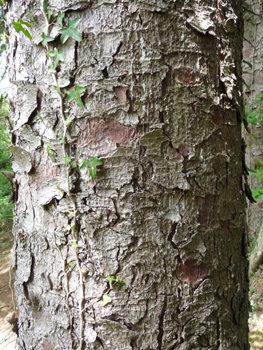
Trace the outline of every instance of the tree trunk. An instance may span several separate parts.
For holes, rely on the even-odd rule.
[[[245,12],[245,38],[243,52],[244,60],[252,65],[251,69],[246,62],[244,65],[244,71],[250,74],[244,74],[244,78],[249,88],[245,88],[245,103],[253,109],[259,109],[259,105],[255,104],[256,100],[256,96],[262,92],[263,67],[262,56],[263,44],[262,46],[263,34],[262,16],[263,12],[262,4],[254,0],[248,0],[245,4],[249,11],[255,12]],[[250,125],[251,133],[244,133],[247,145],[247,166],[251,169],[255,169],[259,166],[258,161],[263,159],[263,155],[262,126],[259,120],[256,126]],[[255,234],[260,232],[263,203],[263,199],[257,203],[251,205],[248,201],[248,208],[247,212],[249,232],[249,236],[253,238]],[[259,182],[256,177],[252,175],[249,178],[251,188],[257,188],[258,182]]]
[[[37,7],[32,1],[11,1],[7,17],[10,35],[9,76],[14,85],[10,100],[11,115],[14,125],[12,140],[13,167],[18,188],[13,230],[15,240],[12,262],[15,273],[15,289],[19,314],[18,343],[23,350],[87,349],[127,350],[248,349],[248,317],[246,239],[241,142],[241,121],[243,117],[241,71],[243,23],[241,1],[179,1],[169,0],[125,1],[112,0],[48,2],[54,14],[65,12],[64,25],[71,18],[82,18],[76,29],[82,34],[82,43],[69,38],[63,46],[59,40],[57,26],[53,26],[49,32],[56,40],[50,43],[50,47],[64,53],[65,62],[60,62],[54,75],[62,92],[58,94],[52,75],[47,73],[49,65],[45,50],[41,50],[41,32],[48,33],[45,17],[40,10],[35,14],[32,28],[27,28],[33,37],[32,42],[22,33],[15,33],[12,22],[28,21],[29,12]],[[82,97],[84,108],[83,112],[75,101],[67,102],[65,90],[72,90],[77,84],[86,89]],[[95,156],[103,161],[93,181],[87,169],[79,169],[83,159],[90,160]],[[60,95],[63,101],[65,119],[70,117],[72,121],[66,130],[66,145],[62,145],[64,125],[61,116]],[[117,282],[110,288],[107,275],[126,283],[119,291]],[[65,155],[77,164],[65,166]],[[104,307],[101,299],[112,298]]]

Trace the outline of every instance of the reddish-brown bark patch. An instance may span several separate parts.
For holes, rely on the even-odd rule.
[[[180,154],[184,156],[184,157],[188,156],[189,152],[189,151],[186,146],[182,145],[181,146],[180,144],[178,149]]]
[[[135,133],[135,131],[133,128],[124,126],[119,124],[112,120],[108,119],[109,120],[97,122],[88,121],[85,128],[81,133],[77,141],[79,146],[82,147],[86,146],[92,149],[97,149],[98,153],[113,150],[111,149],[116,148],[116,144],[123,147],[128,147],[130,144]],[[112,144],[108,143],[111,139]]]
[[[187,282],[191,282],[189,283],[194,284],[203,279],[207,276],[208,269],[203,263],[199,264],[198,265],[198,261],[193,259],[189,259],[180,265],[179,270],[178,268],[177,278],[182,281]]]
[[[201,227],[205,228],[209,227],[211,219],[212,213],[212,208],[213,204],[211,198],[200,197],[196,197],[195,200],[199,210],[199,214],[198,221],[200,223]]]
[[[43,188],[43,185],[49,180],[58,176],[60,176],[59,168],[57,166],[53,165],[51,160],[47,159],[46,159],[45,163],[40,164],[39,166],[34,173],[31,184],[32,187],[39,189]]]
[[[181,155],[178,151],[178,150],[174,150],[172,154],[173,158],[173,160],[178,161],[184,160],[183,159],[182,153]]]
[[[128,88],[126,87],[120,86],[116,86],[118,87],[114,87],[113,89],[115,93],[115,95],[119,103],[123,103],[127,101],[127,92]]]
[[[214,124],[218,126],[221,126],[224,121],[224,119],[223,110],[217,106],[213,106],[215,107],[213,108],[214,110],[212,115],[211,113],[211,118]]]
[[[179,149],[174,150],[172,154],[175,161],[179,160],[183,160],[185,156],[186,157],[187,157],[189,153],[189,151],[186,146],[182,145],[181,145],[177,148]]]
[[[226,221],[220,220],[220,222],[219,222],[221,227],[223,231],[229,231],[230,224],[229,221]]]
[[[221,126],[223,120],[222,116],[218,115],[212,115],[212,120],[215,125],[220,126]]]
[[[189,69],[185,69],[176,72],[176,78],[183,84],[188,87],[192,85],[196,84],[198,76],[196,72],[194,72]]]
[[[45,339],[41,346],[43,350],[53,350],[53,344],[51,344],[49,340]]]

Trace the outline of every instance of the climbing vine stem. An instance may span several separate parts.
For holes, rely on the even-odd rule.
[[[84,316],[82,312],[83,307],[85,298],[84,291],[83,276],[78,255],[78,247],[74,248],[76,261],[79,274],[80,284],[80,294],[79,307],[80,329],[80,333],[79,350],[83,350],[84,324]],[[62,141],[63,155],[64,159],[68,158],[66,147],[66,136],[68,128],[69,123],[65,120],[63,98],[58,83],[55,72],[52,72],[53,79],[60,102],[60,113],[64,128]],[[67,175],[67,194],[73,206],[73,224],[71,227],[74,240],[78,240],[77,223],[77,210],[76,203],[72,195],[70,188],[70,177],[71,163],[69,162],[66,167]],[[70,330],[71,346],[73,349],[72,326],[72,316],[68,301],[69,295],[69,283],[67,274],[66,269],[66,262],[59,248],[60,255],[63,262],[64,273],[66,280],[66,293],[67,291],[66,303],[68,308],[70,320]],[[42,1],[42,12],[45,18],[47,26],[47,31],[46,35],[48,36],[49,32],[49,20],[46,14],[44,0],[40,0]],[[46,43],[48,53],[48,60],[51,61],[50,55],[50,51],[48,43]],[[55,241],[55,234],[54,239]],[[51,64],[52,67],[52,61]]]
[[[58,65],[59,61],[64,61],[64,57],[63,53],[59,53],[56,47],[51,52],[49,43],[56,40],[49,35],[51,26],[56,24],[54,19],[50,24],[53,13],[53,11],[47,7],[47,0],[41,0],[40,7],[46,23],[46,32],[42,33],[42,48],[46,49],[46,56],[49,64],[48,74],[51,73],[53,81],[59,100],[60,107],[59,110],[60,120],[63,126],[63,136],[58,140],[62,145],[62,151],[65,163],[67,182],[67,187],[66,191],[62,190],[58,185],[58,189],[64,194],[66,192],[67,198],[70,200],[73,210],[66,210],[74,218],[67,227],[71,232],[73,239],[73,243],[70,248],[73,249],[79,276],[79,297],[78,302],[79,312],[78,310],[80,324],[79,331],[79,341],[78,350],[83,350],[84,342],[84,312],[95,303],[102,300],[102,305],[105,306],[112,301],[109,294],[114,284],[117,284],[119,291],[125,283],[118,280],[118,277],[107,276],[106,280],[109,282],[109,288],[103,292],[101,297],[97,299],[94,303],[85,306],[84,276],[82,271],[78,253],[79,249],[78,245],[79,237],[79,232],[77,222],[78,212],[75,197],[70,188],[70,174],[72,170],[77,167],[77,163],[70,158],[70,144],[67,143],[67,133],[72,120],[70,116],[66,118],[64,108],[64,100],[66,94],[68,103],[74,99],[81,110],[85,109],[80,95],[86,90],[77,84],[74,88],[74,90],[61,92],[58,82],[56,69]],[[73,327],[73,316],[69,301],[71,293],[69,283],[69,271],[68,264],[73,271],[73,263],[67,262],[68,252],[68,246],[65,259],[58,243],[57,245],[55,232],[53,232],[53,237],[55,246],[58,251],[63,264],[63,271],[65,279],[66,301],[66,305],[69,316],[69,329],[71,345],[72,350],[74,348]],[[59,12],[57,16],[57,24],[62,28],[57,32],[61,35],[60,40],[63,45],[69,37],[77,41],[82,41],[82,37],[76,28],[81,19],[79,18],[68,20],[67,27],[63,27],[63,20],[64,14]],[[91,178],[95,179],[97,166],[101,165],[104,163],[95,156],[91,160],[83,159],[79,170],[88,167]],[[22,26],[29,28],[33,25],[20,19],[19,22],[13,22],[15,31],[24,33],[31,41],[32,38],[28,30]],[[51,151],[51,147],[47,145],[46,149],[48,154],[52,161],[54,161]],[[33,12],[30,12],[28,19],[34,22]],[[39,118],[44,122],[38,111]],[[53,56],[53,63],[51,58]]]

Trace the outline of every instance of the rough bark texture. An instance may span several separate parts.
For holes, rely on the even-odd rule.
[[[254,15],[251,13],[245,13],[245,37],[248,41],[244,41],[243,55],[245,60],[253,65],[252,66],[251,70],[246,63],[243,70],[251,74],[244,74],[244,78],[249,88],[244,86],[245,94],[245,104],[255,106],[256,95],[262,93],[263,89],[262,78],[263,80],[263,63],[262,58],[263,52],[263,47],[262,43],[263,39],[263,23],[262,18],[263,10],[261,2],[254,0],[247,0],[245,6],[251,11],[258,15]],[[246,154],[247,166],[251,169],[256,169],[258,161],[263,159],[263,146],[262,137],[263,131],[262,126],[256,125],[258,126],[250,126],[251,130],[251,133],[244,133],[247,145],[247,150]],[[253,238],[254,234],[260,232],[261,219],[263,212],[263,200],[255,204],[250,204],[248,201],[248,208],[247,212],[249,232],[249,236]],[[258,181],[255,176],[249,176],[250,188],[257,188]]]
[[[57,38],[55,45],[67,57],[57,73],[60,87],[70,88],[77,84],[86,88],[83,100],[85,108],[82,113],[75,103],[65,103],[67,116],[74,118],[67,137],[68,151],[76,162],[96,156],[103,160],[95,181],[91,179],[87,170],[72,170],[70,181],[77,205],[78,245],[77,253],[85,278],[84,349],[131,350],[248,349],[247,328],[248,307],[247,288],[246,235],[242,179],[241,130],[242,107],[241,88],[241,51],[243,27],[241,1],[138,1],[97,0],[88,2],[51,0],[48,5],[56,12],[65,12],[65,18],[82,17],[78,29],[82,34],[83,42],[77,43],[70,39],[62,46]],[[18,341],[22,349],[38,350],[71,349],[69,306],[72,317],[73,348],[78,349],[80,329],[79,305],[81,292],[73,239],[66,227],[71,221],[72,204],[57,186],[67,192],[66,170],[58,138],[62,136],[63,126],[59,116],[59,101],[51,76],[47,75],[48,63],[44,51],[39,53],[41,34],[45,29],[45,22],[39,13],[35,26],[30,29],[34,42],[15,32],[10,22],[23,19],[36,4],[33,0],[11,2],[8,15],[10,37],[9,76],[14,85],[10,103],[14,129],[12,140],[13,165],[19,189],[14,218],[14,243],[13,262],[19,322]],[[104,307],[97,301],[107,289],[106,275],[117,276],[127,284],[121,290],[113,289],[110,293],[113,302]],[[54,150],[52,162],[46,151],[47,144]],[[70,293],[67,298],[65,267],[67,271]],[[36,57],[32,66],[29,57]],[[44,123],[38,118],[37,111],[42,116]],[[73,270],[67,265],[73,263]]]

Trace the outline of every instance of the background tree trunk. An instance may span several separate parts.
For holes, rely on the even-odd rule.
[[[46,30],[43,15],[39,11],[30,30],[33,41],[14,31],[11,21],[24,20],[36,3],[11,1],[8,18],[10,36],[9,75],[14,87],[10,100],[11,115],[14,123],[12,142],[13,166],[19,188],[13,230],[15,240],[12,264],[15,271],[15,286],[19,319],[18,341],[22,349],[98,349],[119,350],[248,349],[247,328],[248,307],[247,289],[246,231],[242,182],[241,121],[243,117],[241,71],[243,23],[241,1],[158,1],[136,1],[130,2],[113,0],[48,2],[54,12],[63,11],[66,18],[82,18],[77,30],[82,33],[83,42],[78,43],[70,39],[62,46],[57,38],[54,45],[65,54],[65,62],[60,65],[57,75],[59,87],[69,89],[77,84],[87,89],[82,99],[85,107],[83,113],[74,102],[68,103],[64,99],[66,117],[73,118],[67,137],[67,151],[79,166],[82,159],[101,158],[103,162],[94,181],[86,170],[72,169],[69,182],[77,205],[78,249],[74,248],[74,239],[67,227],[72,221],[72,203],[60,190],[67,192],[67,175],[59,139],[63,133],[63,124],[59,117],[59,100],[51,75],[46,73],[49,65],[44,51],[40,51],[41,33]],[[109,292],[112,302],[103,307],[100,298],[108,290],[107,275],[116,276],[127,284],[119,291],[115,288]],[[82,306],[82,289],[79,265],[84,276],[85,302]],[[82,317],[84,317],[84,345],[80,343]],[[53,163],[46,151],[47,145],[53,150]],[[56,26],[50,33],[56,35]]]
[[[250,69],[247,64],[244,64],[244,70],[251,74],[244,75],[244,79],[249,87],[245,89],[245,101],[247,105],[256,108],[255,101],[258,94],[262,93],[262,80],[263,76],[262,63],[262,53],[263,47],[262,43],[263,37],[262,14],[263,13],[262,4],[256,1],[250,0],[245,3],[246,8],[258,15],[255,15],[245,11],[245,38],[243,52],[244,60],[252,64],[252,68]],[[247,161],[247,166],[251,169],[257,169],[258,161],[263,159],[262,127],[258,122],[257,126],[251,126],[251,133],[245,133],[245,137],[247,145],[247,151],[246,155]],[[248,203],[248,209],[247,213],[248,219],[249,234],[251,238],[260,230],[263,203],[261,200],[259,203],[253,204]],[[249,179],[251,188],[257,188],[258,181],[255,176],[250,176]]]
[[[251,69],[246,62],[243,66],[244,70],[250,74],[244,74],[244,78],[248,86],[249,87],[245,87],[245,103],[253,110],[259,109],[260,107],[256,102],[258,94],[262,93],[262,80],[263,76],[262,65],[262,51],[263,47],[262,43],[263,37],[262,14],[263,13],[262,4],[256,1],[250,0],[245,2],[245,7],[252,12],[245,11],[245,38],[243,51],[244,61],[251,63]],[[263,235],[262,216],[263,200],[251,205],[248,201],[247,219],[248,217],[249,237],[252,240],[256,240],[256,245],[254,251],[250,255],[250,267],[249,269],[250,275],[256,271],[258,267],[262,262],[263,256]],[[251,133],[244,132],[244,136],[247,144],[246,160],[247,166],[251,169],[257,169],[259,166],[259,161],[263,159],[262,125],[260,125],[260,121],[258,121],[256,126],[250,125]],[[256,189],[259,182],[256,177],[252,175],[249,178],[250,187]]]

